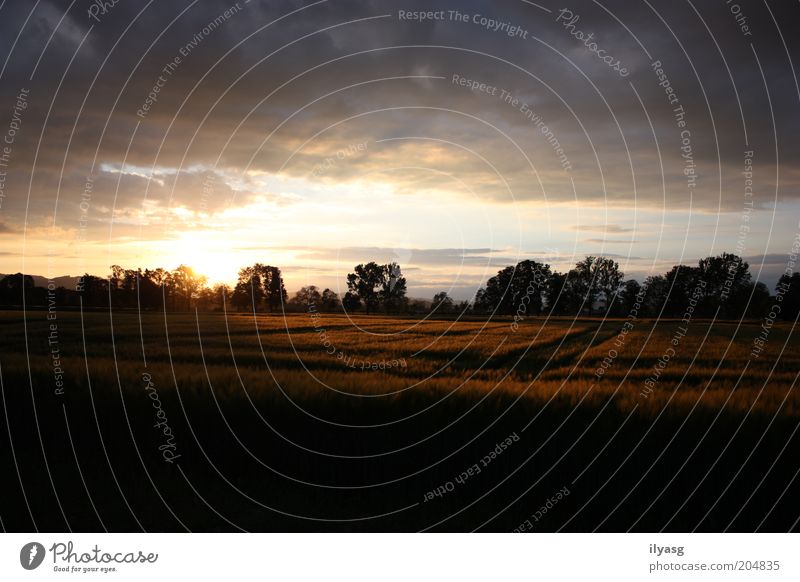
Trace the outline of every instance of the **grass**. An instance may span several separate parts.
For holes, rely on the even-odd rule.
[[[751,357],[752,341],[762,331],[758,323],[692,321],[676,347],[671,342],[681,321],[638,321],[626,336],[618,336],[625,320],[527,319],[513,332],[509,321],[463,321],[332,315],[265,315],[93,313],[61,312],[50,322],[44,312],[0,312],[3,403],[0,434],[5,481],[0,516],[8,530],[213,531],[305,531],[512,530],[530,518],[534,531],[655,531],[790,530],[800,514],[797,479],[799,397],[794,383],[800,366],[797,342],[789,325],[776,325],[760,358]],[[159,449],[166,441],[143,375],[151,380],[179,458],[166,463]],[[454,479],[483,459],[512,433],[521,437],[462,483]],[[572,492],[537,522],[530,517],[565,485]],[[670,345],[676,350],[646,397],[645,382]],[[51,348],[58,347],[65,393],[56,394]],[[425,502],[426,494],[449,482],[454,488]],[[605,357],[608,364],[600,378],[595,373]]]

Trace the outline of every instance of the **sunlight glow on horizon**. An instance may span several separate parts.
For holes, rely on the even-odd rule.
[[[346,274],[357,263],[395,259],[409,279],[409,289],[448,288],[447,281],[459,288],[472,288],[505,266],[526,258],[537,258],[563,270],[586,254],[603,254],[615,258],[627,274],[640,279],[679,261],[683,247],[701,250],[701,255],[712,254],[710,235],[717,231],[717,252],[732,248],[725,241],[736,236],[740,215],[733,213],[719,215],[650,208],[613,208],[578,201],[547,204],[529,200],[510,203],[480,199],[460,191],[430,190],[409,193],[386,180],[386,174],[372,182],[362,178],[336,184],[258,171],[243,179],[219,171],[217,187],[228,198],[210,210],[196,208],[197,193],[170,192],[170,202],[149,196],[136,212],[115,212],[111,241],[100,238],[107,232],[110,212],[92,222],[87,240],[79,243],[76,236],[66,236],[67,251],[61,255],[57,275],[87,272],[105,276],[111,263],[128,268],[174,268],[183,263],[207,277],[209,284],[235,284],[240,268],[259,262],[281,267],[289,292],[310,284],[342,291]],[[416,259],[436,249],[476,249],[493,249],[486,264],[445,264],[415,263]],[[103,169],[113,176],[122,174],[153,182],[168,176],[181,177],[175,169],[116,168],[104,164]],[[31,229],[27,242],[26,272],[37,274],[48,272],[32,258],[37,246],[53,246],[44,230]],[[189,172],[199,177],[209,168],[194,165]],[[753,217],[768,222],[771,212],[767,211]],[[755,246],[762,244],[754,232],[749,241]],[[364,249],[362,255],[353,256],[351,249]],[[460,299],[472,293],[466,290],[455,295]],[[695,261],[694,257],[684,256],[683,263]],[[778,221],[792,213],[778,213]]]

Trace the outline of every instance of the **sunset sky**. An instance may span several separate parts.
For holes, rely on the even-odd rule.
[[[0,100],[0,240],[0,273],[24,272],[39,275],[107,274],[109,264],[146,268],[191,265],[214,282],[234,282],[239,268],[257,261],[281,267],[290,292],[307,283],[342,290],[352,265],[371,260],[400,262],[413,297],[429,297],[440,289],[464,299],[499,268],[530,257],[564,269],[588,253],[615,257],[627,275],[639,278],[727,250],[748,257],[753,274],[772,288],[800,229],[800,89],[789,65],[800,61],[788,24],[800,19],[798,4],[739,1],[739,20],[725,1],[705,2],[539,2],[486,2],[214,1],[138,2],[122,0],[102,14],[88,15],[92,2],[3,2],[0,10]],[[623,76],[598,55],[613,57],[628,71]],[[423,22],[407,15],[417,10],[437,11]],[[752,158],[752,196],[745,180]]]

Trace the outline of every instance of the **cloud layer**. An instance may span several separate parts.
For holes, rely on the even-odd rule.
[[[714,214],[734,232],[746,202],[765,217],[748,250],[768,254],[792,238],[789,226],[767,242],[777,223],[768,219],[775,208],[797,211],[800,94],[792,65],[800,59],[797,43],[786,24],[800,17],[797,5],[739,2],[740,20],[726,3],[659,5],[650,3],[574,2],[568,7],[549,3],[505,2],[244,2],[120,2],[93,20],[87,14],[89,2],[77,2],[69,12],[58,2],[11,3],[0,10],[0,54],[7,55],[0,85],[1,119],[11,122],[21,89],[30,93],[11,146],[0,209],[0,237],[18,242],[18,232],[68,232],[73,241],[164,240],[191,229],[233,231],[253,226],[231,222],[259,211],[289,218],[293,204],[305,215],[335,198],[329,221],[346,232],[348,207],[355,216],[364,209],[366,191],[394,197],[399,208],[421,199],[506,218],[492,222],[496,231],[510,232],[521,215],[559,213],[560,206],[599,210],[582,219],[553,219],[544,238],[523,228],[523,242],[504,241],[500,249],[569,244],[621,246],[648,240],[641,236],[640,212],[660,213],[674,227],[698,223],[689,217]],[[451,266],[470,254],[458,249],[493,248],[488,234],[463,227],[464,240],[437,240],[427,232],[413,233],[417,248],[452,249]],[[328,246],[317,236],[316,255],[341,247],[403,246],[403,240],[360,240],[351,234]],[[670,257],[701,255],[713,250],[672,243]],[[745,197],[746,157],[752,163],[753,196]],[[644,253],[657,261],[665,248],[653,245]],[[297,230],[315,228],[295,216]],[[429,257],[420,250],[415,259],[421,267]],[[625,77],[607,63],[625,64]]]

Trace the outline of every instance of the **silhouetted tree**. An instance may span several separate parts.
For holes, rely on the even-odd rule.
[[[389,311],[400,311],[407,305],[406,292],[406,280],[402,275],[400,266],[395,263],[380,265],[374,262],[364,264],[360,264],[355,267],[353,273],[348,274],[347,281],[350,297],[347,301],[352,303],[354,298],[358,298],[359,303],[363,302],[367,313],[373,312],[382,307]]]
[[[512,286],[514,271],[514,267],[508,266],[501,270],[487,281],[486,286],[481,290],[476,298],[476,305],[480,305],[481,310],[487,312],[492,312],[500,314],[509,314],[513,312],[513,291]]]
[[[148,308],[143,299],[140,287],[144,284],[149,287],[146,277],[141,270],[125,269],[117,264],[110,267],[111,273],[108,280],[109,290],[113,307],[135,307]],[[153,299],[150,295],[146,295],[145,300]],[[148,292],[153,290],[148,288]]]
[[[238,310],[259,310],[263,301],[265,293],[263,284],[261,274],[257,268],[258,264],[252,267],[247,267],[240,269],[237,283],[234,288],[232,295],[232,303]]]
[[[125,292],[123,287],[124,277],[124,269],[116,265],[112,267],[112,275],[108,277],[108,285],[109,297],[113,308],[125,307],[130,299]],[[114,268],[119,269],[116,277],[113,269]]]
[[[377,309],[380,302],[380,290],[384,281],[384,268],[373,261],[366,264],[360,264],[355,267],[353,273],[348,274],[347,279],[348,288],[350,294],[356,296],[364,304],[367,314]]]
[[[282,308],[286,304],[288,295],[285,288],[280,269],[278,267],[266,266],[262,266],[263,274],[263,278],[265,289],[265,297],[268,309],[272,312]]]
[[[168,283],[169,275],[168,271],[160,267],[153,270],[145,270],[144,276],[155,284],[155,285],[160,287],[165,285]]]
[[[345,294],[342,300],[342,305],[344,309],[349,312],[355,311],[361,308],[361,300],[357,294],[349,291],[345,293]]]
[[[321,309],[322,296],[317,287],[313,285],[309,286],[305,286],[296,292],[293,298],[288,303],[289,306],[300,311],[307,311],[311,305],[317,310]]]
[[[341,306],[341,302],[338,296],[335,292],[328,288],[327,288],[322,292],[321,302],[322,310],[331,312],[340,310]]]
[[[217,297],[215,291],[208,287],[204,287],[197,292],[195,300],[195,308],[201,311],[211,311],[215,309],[217,304]]]
[[[701,280],[700,268],[683,265],[676,265],[664,276],[666,284],[663,315],[667,317],[681,317],[685,314],[695,292]],[[695,307],[694,316],[705,315],[705,304],[702,296]]]
[[[431,305],[431,312],[448,313],[453,309],[453,300],[445,290],[434,295]]]
[[[5,276],[0,282],[0,302],[9,305],[22,305],[24,299],[27,304],[32,297],[32,292],[35,287],[34,281],[32,276],[19,273]]]
[[[164,308],[164,299],[169,293],[169,289],[164,287],[168,280],[168,274],[163,268],[158,268],[154,270],[146,269],[138,281],[138,300],[143,309],[160,309]]]
[[[76,291],[81,295],[83,306],[88,306],[99,307],[103,306],[108,307],[108,280],[106,279],[90,275],[86,272],[80,279],[76,287]]]
[[[191,309],[192,303],[196,297],[201,288],[203,288],[206,282],[206,277],[195,273],[193,269],[185,265],[181,265],[171,273],[171,281],[174,291],[180,302],[187,310]]]
[[[139,301],[138,294],[138,288],[143,277],[141,269],[126,269],[124,271],[121,288],[123,303],[126,306],[132,307],[137,305]]]
[[[662,314],[662,309],[665,303],[667,294],[667,281],[665,276],[661,275],[651,275],[645,280],[644,287],[644,315],[652,317]]]
[[[213,287],[214,297],[214,306],[221,310],[225,310],[226,302],[230,301],[232,293],[232,289],[226,284],[218,284]]]
[[[580,301],[581,310],[591,310],[600,305],[602,310],[606,310],[610,307],[620,289],[625,276],[619,269],[618,263],[608,258],[589,255],[583,260],[576,263],[575,268],[569,273],[568,285],[571,292],[574,306]]]
[[[287,300],[287,294],[279,268],[255,262],[253,266],[240,269],[238,280],[232,295],[232,303],[239,309],[250,309],[261,310],[264,305],[272,312],[280,308]]]
[[[573,269],[566,273],[554,273],[551,277],[551,281],[547,288],[547,304],[553,310],[553,314],[569,315],[574,316],[591,310],[592,301],[592,292],[590,275],[578,269]]]
[[[776,299],[782,297],[780,302],[781,308],[780,317],[786,320],[794,321],[800,312],[800,273],[795,272],[790,275],[786,273],[782,274],[776,286]]]
[[[730,253],[724,253],[720,255],[701,259],[698,263],[698,276],[706,283],[705,292],[708,297],[713,298],[718,302],[724,302],[733,294],[748,286],[751,280],[748,263],[738,256]]]
[[[406,310],[408,303],[406,295],[407,291],[406,280],[402,275],[401,269],[398,264],[393,262],[383,267],[383,282],[380,294],[380,298],[382,306],[387,312],[392,313],[401,312]]]
[[[542,312],[547,295],[547,291],[552,274],[550,266],[533,260],[525,260],[517,264],[514,273],[512,288],[512,295],[513,313],[524,313],[528,315],[536,315]]]
[[[571,296],[571,292],[567,284],[567,274],[558,272],[553,272],[549,280],[545,291],[548,309],[554,315],[563,315],[569,313],[572,308],[573,300]]]
[[[486,286],[476,294],[475,307],[476,311],[486,311],[501,314],[523,314],[534,315],[541,312],[548,296],[553,274],[549,266],[532,260],[524,260],[513,267],[509,266],[501,270],[487,281]]]
[[[766,285],[760,282],[752,283],[736,286],[729,296],[724,305],[724,310],[721,317],[734,319],[749,318],[759,318],[763,317],[770,307],[770,294]]]
[[[640,294],[642,290],[642,286],[634,279],[629,279],[622,285],[622,289],[612,308],[612,313],[619,316],[626,316],[632,313],[637,302],[637,298]],[[639,316],[643,316],[641,305],[638,312],[633,314]]]
[[[485,288],[481,287],[476,292],[472,302],[473,310],[477,313],[486,313],[490,311],[490,306],[487,299],[486,292]]]

